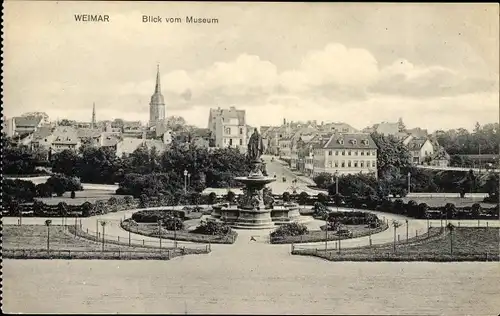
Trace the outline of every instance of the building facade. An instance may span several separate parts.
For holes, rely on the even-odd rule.
[[[246,153],[247,147],[247,134],[246,114],[245,110],[239,110],[234,107],[230,107],[229,109],[210,109],[208,128],[212,134],[214,139],[215,147],[220,148],[226,148],[230,147],[239,149],[241,153]]]
[[[312,169],[311,174],[313,177],[321,173],[328,173],[332,175],[360,174],[358,173],[377,175],[377,146],[369,134],[363,133],[335,133],[324,143],[318,143],[313,145],[313,152],[306,160],[306,166],[312,163]]]

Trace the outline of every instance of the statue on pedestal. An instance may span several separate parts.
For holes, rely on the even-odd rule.
[[[263,153],[264,152],[264,148],[263,141],[261,136],[258,132],[256,128],[255,128],[253,133],[250,138],[248,144],[247,155],[249,159],[253,162],[254,161],[259,161],[260,163],[260,157]]]

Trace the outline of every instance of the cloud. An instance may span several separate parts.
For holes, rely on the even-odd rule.
[[[494,80],[487,78],[472,77],[461,74],[451,69],[439,66],[417,66],[404,59],[400,59],[381,70],[378,82],[369,89],[373,92],[388,95],[397,95],[407,97],[420,97],[424,98],[431,97],[439,97],[494,91],[498,84],[498,80]]]

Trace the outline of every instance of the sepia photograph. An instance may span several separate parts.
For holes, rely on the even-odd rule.
[[[142,314],[379,315],[498,315],[500,311],[500,154],[499,3],[348,3],[119,1],[4,1],[2,12],[2,312],[10,314]]]

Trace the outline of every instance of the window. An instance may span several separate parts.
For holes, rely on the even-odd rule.
[[[357,168],[358,166],[358,161],[354,161],[354,167]]]
[[[363,168],[364,168],[364,161],[361,161],[360,163],[360,167]]]
[[[243,128],[240,128],[240,134],[243,134]]]
[[[335,155],[338,156],[339,155],[339,151],[335,151]]]
[[[366,152],[362,151],[360,152],[361,156],[364,156],[364,153]]]
[[[229,146],[232,146],[233,143],[233,139],[229,139]]]
[[[351,161],[349,159],[348,163],[348,167],[351,167]]]
[[[357,144],[357,140],[355,139],[354,139],[351,141],[353,145],[356,145]]]
[[[376,167],[376,162],[374,161],[372,161],[372,167]]]
[[[345,168],[345,163],[343,160],[341,166],[343,168]]]
[[[336,160],[334,164],[335,168],[339,167],[338,166],[338,162]]]
[[[332,167],[332,163],[333,162],[329,161],[328,166],[330,169]]]
[[[225,128],[225,133],[227,134],[231,134],[231,130],[228,126],[228,128]]]
[[[349,149],[348,154],[350,157],[351,155],[351,151]]]
[[[329,149],[328,155],[331,156],[332,155],[332,151],[330,150]]]
[[[372,151],[372,156],[376,156],[376,151]]]
[[[354,151],[354,155],[357,156],[358,156],[358,151]]]
[[[341,138],[339,141],[339,144],[343,145],[344,143],[344,142]]]
[[[243,141],[240,137],[239,142],[240,143],[238,144],[243,145]]]
[[[366,154],[368,156],[370,156],[370,151],[367,151]]]
[[[345,151],[342,151],[342,155],[345,156]]]

